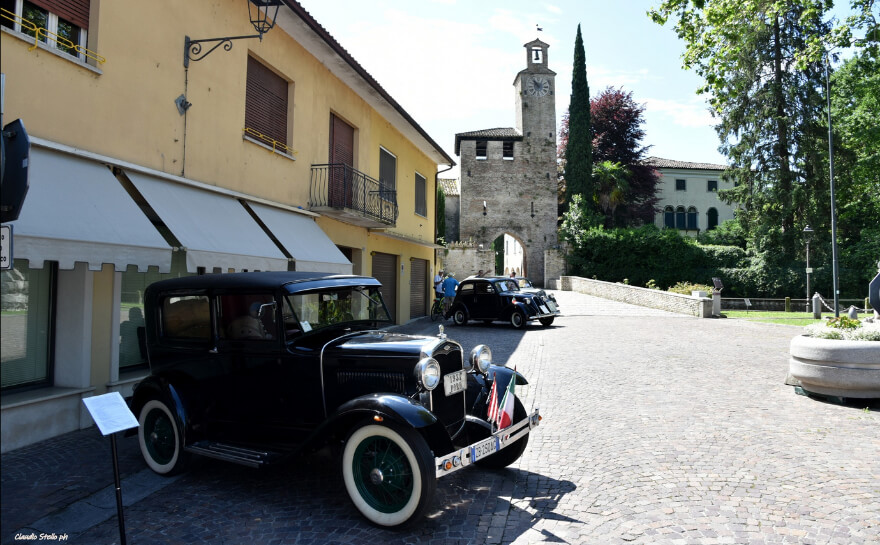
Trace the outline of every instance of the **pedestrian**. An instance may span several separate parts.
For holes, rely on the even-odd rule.
[[[444,311],[448,312],[451,305],[454,299],[459,282],[455,278],[455,274],[450,272],[446,279],[442,283],[444,298]]]
[[[484,273],[484,272],[481,268],[476,275],[478,277],[483,277]]]
[[[513,270],[510,274],[510,278],[515,278],[516,274],[515,270],[514,272]]]
[[[440,269],[434,278],[434,285],[435,297],[438,299],[443,296],[443,289],[442,284],[444,277],[444,270]]]

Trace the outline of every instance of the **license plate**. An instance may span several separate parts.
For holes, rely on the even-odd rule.
[[[557,306],[552,300],[548,300],[547,303],[548,308],[552,311],[550,312],[554,312],[556,311],[558,307]]]
[[[550,312],[546,305],[540,305],[540,307],[541,311],[545,314],[547,314]]]
[[[474,462],[485,457],[497,452],[499,444],[497,439],[493,436],[479,442],[472,446],[471,455],[471,462]]]
[[[463,370],[453,372],[444,376],[444,387],[445,395],[448,396],[464,391],[466,388],[466,372]]]

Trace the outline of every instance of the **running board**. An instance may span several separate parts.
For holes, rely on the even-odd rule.
[[[258,468],[276,461],[282,457],[280,453],[263,450],[259,450],[210,441],[201,441],[189,446],[185,447],[185,451],[199,455],[231,462],[251,467]]]

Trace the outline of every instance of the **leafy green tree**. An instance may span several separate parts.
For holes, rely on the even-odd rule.
[[[570,202],[572,195],[578,194],[589,196],[593,195],[592,180],[592,154],[591,131],[590,96],[586,72],[585,54],[580,25],[578,27],[575,42],[571,100],[567,116],[564,147],[565,202]]]
[[[446,230],[445,207],[445,194],[440,183],[436,183],[436,216],[437,234],[436,241],[439,243],[446,243]]]
[[[709,102],[719,120],[717,131],[732,168],[730,175],[739,186],[720,196],[745,205],[739,217],[759,252],[773,250],[772,254],[778,262],[790,262],[800,248],[804,211],[821,175],[816,151],[820,148],[823,70],[815,61],[799,66],[811,40],[820,40],[830,34],[831,25],[823,21],[828,6],[824,0],[784,0],[776,2],[749,0],[734,2],[723,0],[665,0],[659,8],[650,12],[655,21],[663,23],[672,15],[677,16],[676,31],[685,42],[684,65],[703,77],[706,83],[699,91],[709,95]]]

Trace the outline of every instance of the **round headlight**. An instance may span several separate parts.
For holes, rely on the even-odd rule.
[[[471,351],[470,358],[473,367],[475,367],[480,373],[485,375],[487,373],[489,366],[492,362],[492,353],[488,346],[484,345],[478,345]]]
[[[441,374],[440,365],[435,359],[428,357],[419,361],[415,368],[415,376],[419,386],[429,391],[435,389],[440,383]]]

